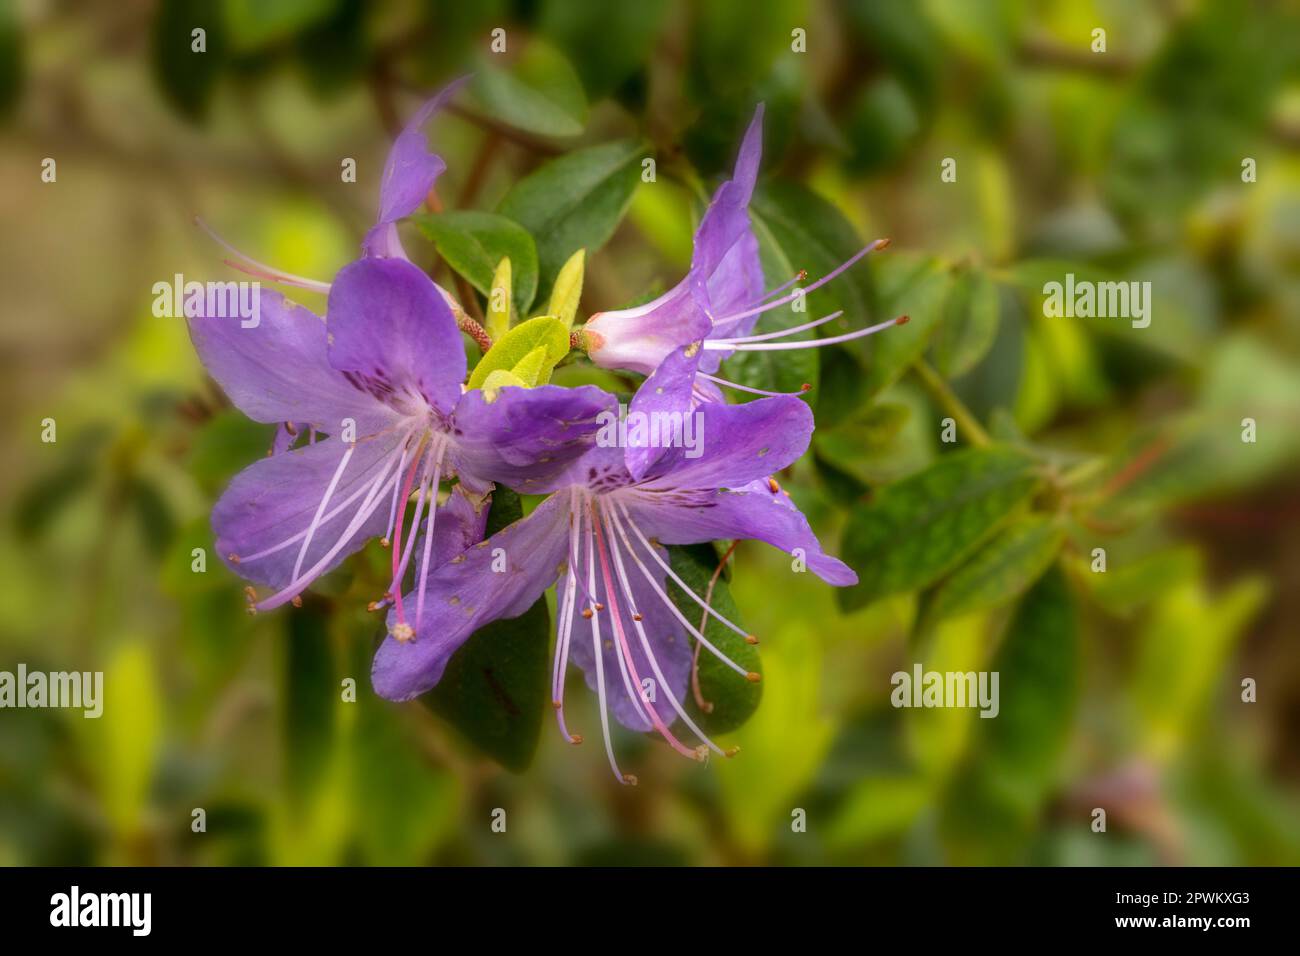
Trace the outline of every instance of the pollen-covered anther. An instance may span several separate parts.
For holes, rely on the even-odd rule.
[[[227,557],[228,561],[232,564],[237,565],[240,563],[240,557],[236,553],[230,552]]]
[[[593,612],[591,608],[587,607],[582,610],[582,615],[584,619],[590,620],[593,616]]]
[[[895,321],[895,325],[902,325],[907,324],[910,320],[910,315],[905,314],[898,317]]]
[[[633,614],[633,620],[640,623],[643,619],[643,615],[638,612]]]
[[[741,748],[737,745],[724,751],[724,757],[731,758],[735,756],[740,752]]]
[[[291,600],[291,604],[296,608],[300,608],[304,605],[300,595],[295,595]]]
[[[379,543],[382,548],[388,548],[391,546],[391,542],[388,537],[381,538]]]
[[[403,622],[395,625],[391,628],[389,633],[398,641],[402,643],[406,643],[415,639],[415,632],[413,628],[410,624]]]
[[[636,786],[639,782],[637,777],[632,774],[624,773],[622,776],[623,783],[630,786]]]
[[[594,606],[595,611],[599,612],[605,610],[605,605],[600,602],[596,602]]]
[[[769,477],[768,480],[768,486],[770,491],[775,494],[781,491],[779,483],[773,478]]]
[[[747,634],[745,638],[746,643],[750,645],[756,645],[760,643],[758,637],[752,634]]]
[[[581,734],[571,734],[569,741],[572,745],[578,745],[582,744],[584,739]]]
[[[803,281],[807,279],[808,275],[807,269],[800,269],[796,276],[796,281]]]
[[[813,386],[809,383],[801,383],[800,392],[807,392],[811,390]]]
[[[761,681],[761,674],[751,671],[746,674],[746,679],[752,683],[757,683]]]
[[[878,251],[888,248],[892,243],[892,239],[887,237],[876,240],[875,249]]]
[[[251,603],[255,603],[258,599],[255,589],[250,585],[244,587],[243,592],[247,600]]]
[[[381,600],[367,602],[367,611],[374,612],[380,609],[384,606],[384,602]]]

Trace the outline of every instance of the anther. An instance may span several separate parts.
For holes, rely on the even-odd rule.
[[[599,612],[605,610],[605,605],[600,602],[596,602],[594,606],[595,611]]]
[[[751,634],[745,636],[745,640],[747,644],[751,645],[755,645],[759,644],[759,639],[755,635]]]
[[[379,610],[383,605],[383,601],[372,601],[367,603],[367,611],[372,612]]]
[[[739,753],[741,748],[737,745],[730,748],[724,752],[724,756],[728,758],[734,757]]]
[[[770,491],[774,494],[778,493],[781,489],[777,481],[774,478],[768,477],[768,486]]]
[[[228,561],[233,564],[237,565],[240,563],[240,559],[238,555],[232,552],[228,554]]]
[[[905,314],[898,317],[895,321],[895,325],[902,325],[907,324],[910,320],[910,316]]]
[[[875,248],[878,251],[889,247],[892,243],[892,239],[887,237],[876,241]]]
[[[380,540],[380,546],[384,548],[388,548],[392,545],[390,539],[386,537],[382,537]]]
[[[300,608],[304,605],[300,595],[295,595],[291,600],[291,604],[296,608]]]
[[[586,619],[590,620],[593,616],[593,610],[589,607],[582,610],[582,616]]]
[[[570,743],[574,745],[578,745],[582,744],[584,739],[581,734],[570,734]]]
[[[634,775],[625,773],[622,777],[623,784],[624,783],[631,786],[636,786],[638,783],[638,778]]]
[[[761,675],[756,672],[748,672],[746,675],[746,679],[752,683],[757,683],[761,681]]]
[[[796,277],[797,281],[803,281],[807,279],[808,275],[808,271],[805,269],[800,269],[798,272]]]
[[[251,603],[255,603],[257,600],[257,595],[255,590],[251,585],[247,585],[243,590],[247,600]]]
[[[633,620],[640,623],[643,619],[643,615],[638,612],[633,614]]]

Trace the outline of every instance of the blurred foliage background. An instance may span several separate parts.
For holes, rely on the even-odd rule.
[[[0,544],[0,669],[105,670],[107,707],[100,721],[57,709],[0,711],[0,863],[455,863],[1294,864],[1299,862],[1300,564],[1300,20],[1295,3],[1174,0],[747,0],[740,2],[233,0],[93,3],[0,0],[0,165],[4,523]],[[191,221],[198,213],[242,250],[293,272],[326,279],[357,254],[390,138],[425,92],[470,69],[475,86],[432,130],[449,168],[437,187],[443,207],[504,213],[531,233],[539,304],[568,252],[589,249],[581,317],[651,297],[683,273],[701,200],[726,171],[756,101],[768,103],[763,179],[753,208],[771,280],[824,272],[872,237],[892,236],[894,247],[811,297],[813,316],[842,306],[852,327],[906,311],[913,322],[850,348],[810,350],[729,365],[734,378],[792,389],[807,380],[819,427],[811,451],[781,481],[865,583],[840,596],[761,544],[736,549],[727,597],[762,641],[762,705],[725,739],[743,753],[703,768],[626,732],[617,742],[640,787],[616,786],[598,750],[594,704],[575,676],[571,721],[593,744],[573,749],[558,738],[545,705],[511,719],[509,742],[479,747],[422,704],[388,705],[368,691],[369,658],[380,627],[361,607],[375,593],[382,559],[368,551],[319,584],[303,608],[246,617],[239,582],[216,561],[192,574],[191,548],[212,546],[207,511],[227,479],[270,447],[271,431],[233,412],[197,365],[182,322],[151,315],[153,282],[238,277]],[[928,670],[998,669],[1002,714],[891,708],[890,675],[920,660]],[[1065,274],[1152,282],[1152,323],[1043,317],[1042,284]],[[996,444],[993,449],[942,444],[940,420],[964,407]],[[417,263],[435,263],[436,222],[406,239]],[[556,380],[628,387],[575,361]],[[207,53],[189,52],[193,27],[207,30]],[[1107,808],[1107,833],[1091,832],[1092,807]],[[507,30],[507,54],[488,52],[496,27]],[[358,183],[340,181],[343,158],[357,160]],[[57,443],[41,443],[42,419],[57,420]],[[508,810],[507,834],[489,827],[496,807]],[[1257,442],[1241,441],[1243,417],[1257,420]],[[57,160],[57,182],[41,182],[43,158]],[[644,156],[656,157],[656,181],[641,180]],[[340,700],[346,677],[358,682],[356,703]],[[206,810],[206,833],[191,831],[193,808]],[[956,159],[956,182],[941,181],[943,159]],[[721,553],[695,554],[706,575]]]

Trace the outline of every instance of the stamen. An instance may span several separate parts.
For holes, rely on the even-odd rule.
[[[727,339],[720,339],[715,341],[726,341],[738,343],[759,341],[782,338],[788,336],[817,327],[838,318],[844,314],[844,310],[838,310],[825,316],[792,328],[780,329],[770,332]]]
[[[612,511],[614,525],[628,548],[628,552],[657,596],[679,622],[702,644],[722,662],[737,673],[744,676],[750,673],[723,653],[686,619],[680,610],[655,579],[654,575],[640,558],[632,547],[617,513]],[[654,559],[681,588],[712,615],[724,624],[741,634],[745,633],[712,608],[708,608],[662,560],[632,521],[624,505],[623,516]]]
[[[615,778],[622,784],[635,784],[635,777],[621,773],[614,755],[610,731],[603,665],[603,650],[601,645],[599,619],[584,612],[584,617],[590,617],[593,649],[596,670],[598,699],[606,755]],[[592,534],[587,537],[588,566],[588,591],[595,591],[595,563],[593,557],[593,549]]]
[[[894,326],[906,324],[910,316],[904,315],[897,318],[863,329],[833,337],[792,342],[750,342],[743,340],[704,340],[703,347],[707,350],[768,351],[790,350],[823,347],[867,336]]]
[[[226,260],[227,264],[248,274],[274,282],[297,286],[314,291],[327,294],[331,284],[281,271],[256,260],[237,249],[214,231],[200,218],[196,216],[194,222],[216,242],[247,265],[243,265]]]
[[[676,750],[684,756],[694,757],[694,750],[683,744],[670,730],[664,722],[653,703],[641,700],[642,679],[638,673],[622,622],[617,595],[614,591],[607,549],[601,523],[598,519],[595,501],[591,505],[591,514],[606,596],[610,602],[612,624],[625,664],[626,670],[630,671],[635,688],[628,688],[633,700],[659,734]],[[650,654],[652,668],[659,677],[662,690],[672,699],[672,694],[665,686],[652,654]],[[649,655],[648,641],[646,650]]]
[[[768,311],[792,301],[799,296],[807,294],[830,282],[849,268],[871,251],[885,249],[890,243],[890,239],[879,239],[869,244],[828,274],[791,294],[732,315],[714,319],[714,325],[724,324]]]
[[[803,394],[811,389],[811,385],[806,383],[802,386],[798,392],[776,392],[739,384],[697,370],[696,375],[719,385],[754,394],[770,397],[778,397],[792,395]]]
[[[381,540],[382,546],[387,547],[391,544],[391,538],[394,526],[399,495],[400,483],[395,483],[390,509],[390,515],[386,532]],[[407,443],[403,441],[401,456],[398,466],[398,474],[402,472],[405,466],[406,456],[409,449]]]
[[[392,595],[399,625],[406,624],[402,602],[402,582],[411,556],[413,552],[417,529],[422,516],[431,461],[429,456],[423,455],[421,447],[413,458],[403,491],[399,496],[400,505],[395,526],[396,544],[393,551],[393,578],[389,590]],[[421,479],[411,530],[407,535],[405,548],[402,544],[404,516],[414,476],[422,457],[426,460]]]
[[[652,558],[667,575],[671,579],[708,614],[740,636],[748,638],[752,636],[745,630],[732,622],[695,593],[672,569],[670,565],[662,559],[641,530],[634,522],[626,505],[619,503],[628,525]],[[748,673],[720,652],[710,643],[697,634],[704,644],[722,660],[739,673],[743,674]],[[636,560],[636,553],[629,548],[629,552]],[[615,521],[621,530],[621,525],[616,515]],[[657,582],[651,582],[658,588]],[[675,603],[669,602],[675,609]]]
[[[316,531],[320,524],[322,514],[328,505],[340,479],[353,455],[355,450],[355,444],[350,444],[346,449],[330,481],[307,529],[293,568],[291,578],[297,578]]]
[[[443,454],[446,442],[441,437],[434,440],[435,450],[431,447],[431,453],[434,457],[435,462],[432,480],[430,484],[430,500],[429,515],[426,523],[424,547],[422,553],[422,565],[417,586],[417,602],[415,624],[416,633],[419,634],[422,618],[422,613],[425,601],[425,585],[428,573],[437,511],[437,496],[440,483]]]
[[[614,559],[620,585],[629,608],[633,613],[634,627],[640,639],[643,651],[662,690],[676,714],[706,747],[720,754],[724,753],[708,736],[703,733],[678,702],[661,670],[641,622],[643,616],[636,612],[635,601],[618,546],[611,529],[608,510],[604,517],[605,525]],[[687,755],[700,760],[698,751],[693,750]]]

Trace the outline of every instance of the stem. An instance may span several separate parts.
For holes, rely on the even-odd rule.
[[[986,448],[991,442],[990,437],[974,416],[933,368],[923,359],[919,359],[914,363],[913,368],[926,391],[954,420],[973,446]]]

